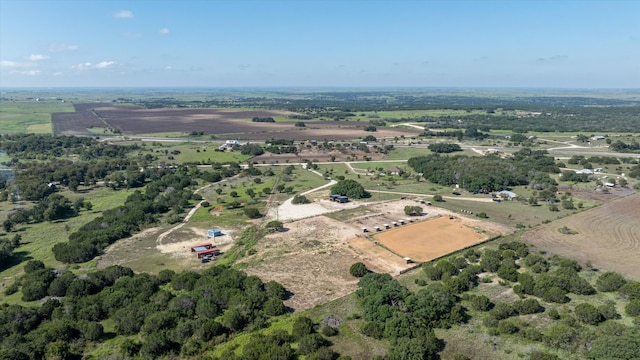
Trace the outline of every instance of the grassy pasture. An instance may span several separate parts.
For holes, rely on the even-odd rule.
[[[29,260],[34,259],[41,260],[47,266],[58,268],[64,268],[68,266],[55,260],[52,249],[55,244],[67,240],[69,235],[86,223],[99,216],[102,211],[121,205],[130,193],[124,190],[114,191],[105,187],[99,187],[83,193],[61,192],[72,201],[80,197],[84,197],[86,201],[90,201],[94,205],[91,211],[82,210],[77,217],[55,222],[45,222],[34,224],[21,224],[16,233],[22,235],[22,243],[15,251],[18,255],[18,260],[12,266],[0,271],[0,284],[6,285],[12,282],[14,278],[22,273],[24,264]],[[7,297],[0,291],[0,300],[12,303],[21,303],[20,297],[22,293],[17,293]],[[14,206],[4,201],[0,206],[0,222],[5,220],[7,212]],[[95,265],[90,262],[81,266],[90,268]],[[14,232],[7,235],[12,238]],[[80,269],[77,265],[73,268]]]
[[[20,101],[6,101],[0,101],[0,128],[3,133],[37,133],[48,134],[52,133],[51,120],[51,113],[56,112],[73,112],[74,110],[72,103],[63,103],[51,100],[43,101],[28,100]]]

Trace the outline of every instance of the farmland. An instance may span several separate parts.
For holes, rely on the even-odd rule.
[[[542,226],[523,235],[523,240],[554,253],[574,259],[583,263],[589,261],[599,268],[608,269],[619,272],[636,279],[640,278],[640,262],[636,261],[640,256],[640,220],[638,216],[640,212],[640,195],[636,194],[609,202],[596,208]],[[576,231],[578,234],[570,235],[563,234],[557,230],[565,226]]]
[[[129,136],[156,133],[183,133],[202,132],[207,135],[214,135],[216,139],[233,139],[252,140],[285,139],[301,140],[314,139],[357,139],[370,134],[363,130],[368,124],[364,122],[350,121],[335,122],[318,120],[306,121],[304,127],[296,127],[292,122],[251,122],[253,117],[281,117],[295,114],[291,112],[263,110],[205,109],[146,109],[135,106],[117,106],[101,103],[77,104],[75,113],[53,113],[52,118],[54,133],[60,135],[93,135],[90,129],[101,128]],[[420,131],[416,129],[381,128],[375,135],[382,137],[391,137],[417,135]]]
[[[235,311],[249,296],[242,292],[205,316],[207,321],[224,324],[224,335],[206,341],[194,334],[162,355],[173,356],[193,345],[198,356],[240,354],[256,332],[267,336],[280,329],[291,331],[292,323],[302,315],[320,324],[328,316],[339,316],[338,335],[326,335],[334,350],[358,360],[385,354],[396,345],[391,330],[399,317],[408,321],[397,328],[404,332],[420,323],[410,319],[418,305],[432,294],[443,295],[468,314],[434,333],[442,340],[440,358],[527,359],[539,351],[570,359],[584,359],[594,335],[601,336],[609,326],[632,328],[638,317],[625,312],[631,297],[623,291],[571,289],[579,277],[594,287],[607,270],[638,280],[640,250],[636,169],[637,153],[613,153],[602,139],[591,143],[577,140],[584,132],[525,132],[526,146],[507,138],[520,132],[500,128],[483,130],[479,139],[465,135],[466,125],[489,117],[517,122],[530,116],[529,110],[458,106],[397,109],[374,110],[338,94],[324,95],[318,104],[333,102],[334,107],[308,106],[311,100],[297,94],[278,106],[258,106],[274,97],[234,102],[217,98],[198,104],[196,97],[172,98],[166,108],[136,95],[135,101],[98,99],[76,101],[74,113],[68,103],[50,104],[51,124],[40,114],[30,120],[28,113],[41,103],[24,102],[21,110],[2,103],[6,119],[23,117],[9,132],[43,129],[52,124],[55,135],[86,135],[87,145],[77,146],[65,136],[65,150],[55,148],[55,138],[2,138],[8,149],[1,159],[18,174],[33,165],[60,158],[59,168],[28,180],[55,184],[55,195],[93,203],[92,211],[79,205],[70,218],[52,219],[53,207],[41,218],[34,216],[0,233],[3,242],[19,237],[12,261],[0,267],[1,302],[39,308],[39,300],[25,300],[24,293],[39,282],[29,283],[32,260],[42,261],[46,271],[72,274],[86,283],[95,281],[93,271],[109,272],[117,265],[129,267],[138,279],[150,274],[160,292],[150,297],[172,311],[189,302],[189,288],[201,277],[229,266],[249,275],[243,286],[276,280],[287,291],[279,298],[288,313],[233,327],[227,307]],[[432,154],[429,143],[457,143],[463,151],[435,156],[468,155],[458,162],[480,159],[495,149],[504,169],[511,169],[510,157],[523,148],[554,152],[544,159],[560,169],[604,168],[582,182],[565,180],[554,171],[536,170],[546,183],[526,181],[507,188],[519,196],[510,202],[486,191],[476,191],[460,180],[464,168],[448,183],[427,177],[434,169],[417,170],[408,165],[408,158]],[[57,261],[51,248],[67,241],[83,225],[114,208],[122,215],[150,189],[155,191],[136,214],[144,214],[171,199],[171,211],[147,217],[134,232],[98,250],[98,256],[80,264]],[[124,339],[110,311],[105,310],[88,321],[103,326],[104,336],[75,350],[79,356],[117,356]],[[346,179],[362,185],[368,194],[343,204],[328,200],[331,185]],[[374,296],[374,301],[391,301],[366,309],[373,302],[360,292],[372,275],[383,275],[405,288],[389,284],[378,290],[396,289],[394,297]],[[16,193],[3,193],[7,200],[0,203],[0,223],[21,210],[38,207],[38,201],[15,200]],[[532,299],[539,301],[538,314],[513,313],[498,320],[492,308]],[[586,324],[575,315],[577,306],[588,301],[602,308],[603,325]],[[545,280],[553,276],[564,297],[524,287],[527,274]],[[199,262],[189,248],[208,240],[223,251],[210,262]],[[112,291],[107,287],[74,296],[75,306],[102,304]],[[138,347],[147,343],[154,317],[167,315],[169,311],[139,315],[145,329],[130,336]],[[556,347],[551,331],[566,325],[575,330],[575,345]],[[425,123],[443,126],[435,132],[459,131],[460,136],[418,137]],[[293,140],[294,152],[281,153],[265,141],[273,139]],[[606,133],[608,140],[635,143],[637,133]],[[241,146],[223,151],[217,149],[228,139],[241,140]],[[364,283],[351,270],[355,262],[365,266]],[[476,310],[475,296],[487,296],[487,309]],[[607,154],[607,159],[568,158],[573,155]],[[225,235],[208,239],[206,230],[215,227]],[[199,316],[213,309],[199,303],[193,307]],[[250,145],[262,148],[262,156],[243,152]],[[186,316],[174,324],[202,326]],[[302,194],[309,203],[292,204],[293,197]],[[273,117],[275,122],[252,122],[253,117]],[[59,301],[69,307],[71,296],[61,293]],[[177,184],[185,184],[185,193],[175,198]],[[380,309],[389,313],[376,319],[369,316]],[[20,183],[20,194],[36,188]],[[371,333],[369,325],[383,329],[381,334]],[[173,323],[167,323],[166,334],[174,334]],[[377,140],[360,142],[368,134]],[[411,207],[420,207],[421,212],[406,212]],[[521,174],[535,173],[523,166]],[[374,123],[377,131],[364,131]],[[106,220],[96,226],[109,228]],[[85,161],[96,168],[82,167]],[[408,118],[412,126],[401,125]]]

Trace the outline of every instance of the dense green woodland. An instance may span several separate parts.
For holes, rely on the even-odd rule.
[[[388,343],[388,351],[384,359],[438,359],[446,343],[436,337],[434,330],[472,322],[481,323],[488,333],[531,344],[528,359],[560,359],[543,349],[557,349],[589,359],[634,359],[640,349],[640,282],[629,281],[617,273],[601,272],[592,284],[581,275],[585,270],[573,260],[532,253],[523,242],[502,243],[498,249],[466,250],[463,255],[424,264],[422,274],[414,280],[420,288],[412,291],[387,274],[369,273],[365,267],[354,264],[351,271],[354,276],[361,276],[355,295],[359,304],[362,335]],[[109,354],[130,358],[154,359],[163,356],[186,358],[205,358],[208,351],[244,332],[251,333],[266,327],[287,311],[282,301],[288,294],[277,282],[263,283],[260,279],[225,266],[215,266],[201,272],[163,270],[158,275],[136,274],[127,268],[116,265],[78,277],[71,271],[56,271],[37,261],[29,261],[13,291],[21,291],[25,300],[52,296],[39,307],[2,304],[0,308],[0,359],[79,358],[115,336],[123,337],[118,346],[110,348]],[[220,359],[297,359],[302,354],[307,359],[337,359],[339,355],[330,349],[331,339],[339,330],[327,324],[319,325],[307,317],[297,316],[290,330],[282,329],[257,334],[238,352],[226,351]],[[485,295],[476,295],[474,290],[496,275],[520,297],[514,301],[493,301]],[[593,304],[587,299],[600,293],[616,293],[618,303],[597,301]],[[634,326],[624,325],[616,308],[623,308],[626,316],[635,317]],[[581,301],[572,311],[562,306],[576,295],[581,295]],[[534,315],[546,318],[543,322],[524,321],[523,316]],[[113,333],[105,331],[105,320],[112,324]],[[461,353],[456,358],[469,358]]]
[[[0,304],[0,359],[69,359],[78,358],[98,344],[116,335],[124,337],[119,349],[114,351],[125,356],[140,356],[145,359],[154,359],[167,354],[186,357],[196,357],[212,345],[222,343],[239,332],[256,330],[268,325],[272,317],[284,314],[286,309],[282,301],[286,295],[285,289],[276,282],[264,283],[258,278],[224,266],[215,266],[199,273],[188,271],[177,274],[169,270],[162,271],[156,276],[145,274],[134,274],[131,269],[114,266],[79,277],[68,271],[59,273],[37,261],[30,261],[25,267],[25,275],[20,280],[24,297],[40,292],[53,296],[39,307]],[[115,333],[106,333],[102,323],[106,320],[114,324]]]
[[[434,183],[447,186],[457,184],[470,191],[484,191],[488,192],[502,190],[519,185],[529,185],[536,190],[551,189],[558,184],[549,177],[549,173],[558,173],[559,169],[555,163],[553,157],[547,156],[547,152],[543,150],[531,150],[526,148],[513,153],[513,159],[504,159],[497,156],[473,157],[464,155],[450,156],[442,156],[438,154],[416,157],[409,159],[408,164],[416,173],[422,173],[424,178]]]

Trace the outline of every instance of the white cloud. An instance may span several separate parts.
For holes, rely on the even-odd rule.
[[[96,69],[102,69],[107,68],[115,64],[115,62],[113,61],[102,61],[104,62],[97,63],[95,66]]]
[[[168,35],[170,32],[168,28],[163,28],[159,30],[159,33],[162,35]]]
[[[52,74],[53,76],[58,77],[63,75],[63,72],[56,72]]]
[[[15,72],[22,75],[32,76],[36,76],[40,74],[42,72],[39,70],[28,70],[26,71]]]
[[[61,43],[56,43],[58,44],[54,44],[50,45],[49,50],[51,52],[69,52],[74,51],[78,49],[78,45],[72,45]]]
[[[105,69],[110,67],[116,64],[114,61],[105,61],[94,64],[90,62],[87,62],[72,66],[72,68],[78,70],[82,71],[84,70],[101,69]]]
[[[128,10],[121,10],[113,14],[113,17],[118,18],[133,18],[134,16],[133,12],[132,12]]]
[[[3,60],[1,61],[0,62],[0,67],[3,68],[14,68],[27,67],[30,65],[26,63],[21,63],[13,61]]]
[[[29,56],[29,60],[34,61],[39,61],[49,59],[49,56],[40,54],[32,54]]]
[[[171,71],[169,70],[173,70],[173,67],[171,66],[165,66],[164,70]]]

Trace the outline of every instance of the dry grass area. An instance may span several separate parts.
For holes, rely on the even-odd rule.
[[[287,231],[268,235],[255,246],[256,254],[242,259],[240,263],[246,265],[245,271],[249,274],[258,276],[265,281],[274,280],[283,284],[293,295],[285,304],[297,311],[307,309],[319,304],[334,300],[355,290],[358,279],[349,275],[349,268],[354,262],[363,261],[375,271],[384,270],[364,261],[363,257],[349,247],[346,241],[356,236],[356,230],[351,226],[323,216],[286,223]]]
[[[640,279],[640,224],[640,193],[608,202],[603,205],[569,217],[558,220],[523,234],[522,240],[533,244],[554,254],[574,259],[583,263],[590,261],[596,267],[619,272],[631,278]],[[557,230],[564,226],[576,231],[574,235],[562,234]]]
[[[119,240],[107,248],[104,254],[97,259],[97,268],[103,268],[116,264],[129,267],[136,272],[144,272],[157,273],[164,268],[176,271],[205,269],[215,263],[201,263],[190,250],[191,246],[204,242],[211,242],[223,252],[233,245],[234,231],[223,231],[225,236],[216,237],[214,241],[206,236],[206,229],[186,226],[172,232],[164,238],[159,245],[158,239],[167,228],[154,228],[148,229],[131,237]]]
[[[488,239],[491,235],[479,230],[475,230],[465,225],[465,221],[459,218],[443,216],[438,218],[429,220],[414,224],[404,226],[376,235],[375,239],[394,252],[400,255],[408,257],[419,262],[426,262],[456,251],[476,244]]]
[[[244,258],[240,262],[247,273],[258,276],[265,281],[274,280],[283,284],[293,295],[285,304],[298,311],[339,298],[355,290],[358,279],[349,275],[349,267],[356,262],[362,262],[372,271],[389,273],[395,275],[415,265],[406,263],[401,257],[376,243],[362,231],[362,226],[372,230],[374,224],[389,222],[399,219],[408,219],[404,212],[404,206],[416,203],[408,200],[403,200],[367,205],[363,211],[346,210],[345,217],[338,220],[324,216],[318,216],[284,224],[288,231],[268,235],[254,247],[255,254]],[[486,229],[501,229],[507,232],[508,228],[487,222],[472,219],[452,220],[446,220]],[[434,208],[427,208],[429,212],[418,217],[412,217],[414,222],[449,213],[445,210]],[[489,236],[482,233],[484,240]],[[474,230],[467,228],[471,233],[475,234]],[[408,224],[402,229],[409,229]],[[356,214],[350,218],[351,213]]]

